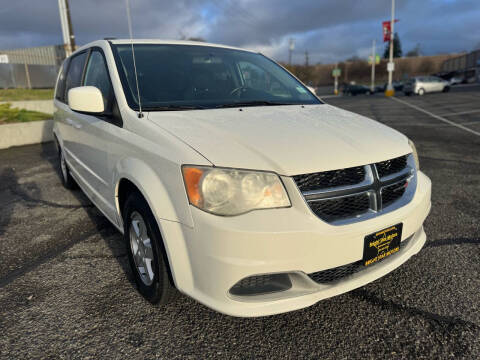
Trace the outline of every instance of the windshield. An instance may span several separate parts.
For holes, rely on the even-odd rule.
[[[148,111],[186,109],[293,104],[322,104],[319,100],[302,84],[280,66],[261,54],[244,51],[207,46],[191,45],[151,44],[135,44],[134,48],[142,109]],[[138,102],[131,48],[130,43],[120,45],[112,45],[125,94],[130,107],[138,111]]]

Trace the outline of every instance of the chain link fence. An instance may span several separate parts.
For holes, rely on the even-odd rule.
[[[59,68],[66,56],[64,45],[55,45],[53,46],[48,46],[20,49],[0,50],[0,88],[53,88],[55,84],[56,78]]]
[[[52,88],[54,87],[59,67],[54,65],[39,65],[17,64],[0,64],[0,88],[6,89],[9,88]]]

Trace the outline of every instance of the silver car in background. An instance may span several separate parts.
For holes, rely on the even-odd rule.
[[[426,93],[435,92],[446,92],[450,90],[450,86],[449,82],[442,79],[438,77],[432,76],[419,76],[409,79],[404,85],[403,91],[406,96],[413,94],[422,95]]]

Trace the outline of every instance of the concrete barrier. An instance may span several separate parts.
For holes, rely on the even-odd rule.
[[[6,102],[2,101],[0,103],[10,103],[12,108],[24,109],[32,111],[36,111],[45,113],[49,114],[53,114],[54,111],[53,100],[26,100],[24,101],[10,101]]]
[[[6,124],[0,125],[0,150],[14,146],[19,146],[40,143],[51,141],[53,140],[53,120],[44,120],[42,121],[36,121],[20,123]]]

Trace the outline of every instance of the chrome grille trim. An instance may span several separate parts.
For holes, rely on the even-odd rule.
[[[364,180],[355,185],[341,186],[306,191],[302,192],[304,199],[309,207],[316,216],[332,225],[343,225],[366,220],[395,210],[405,205],[411,201],[415,193],[417,182],[415,163],[412,154],[407,155],[406,167],[400,171],[380,178],[375,164],[364,165],[365,171],[365,176]],[[310,205],[311,203],[357,196],[363,193],[369,195],[369,207],[362,212],[334,220],[322,218],[322,216],[314,212]],[[406,189],[400,196],[400,197],[384,207],[382,203],[382,190],[393,185],[402,183],[406,184]]]
[[[316,190],[306,191],[302,193],[306,200],[309,201],[325,198],[331,198],[344,195],[346,193],[351,193],[351,191],[355,191],[359,193],[369,189],[374,182],[373,173],[371,167],[367,165],[368,166],[364,166],[365,172],[365,178],[361,183],[354,185],[340,186],[327,188]]]

